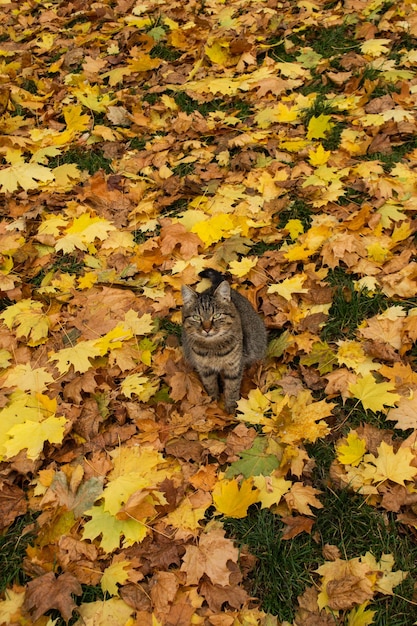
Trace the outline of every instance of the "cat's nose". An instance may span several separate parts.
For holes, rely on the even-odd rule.
[[[203,320],[202,323],[203,330],[207,333],[211,330],[212,324],[210,320]]]

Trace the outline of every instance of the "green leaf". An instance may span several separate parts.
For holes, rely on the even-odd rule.
[[[259,475],[269,476],[279,465],[278,458],[273,454],[266,453],[268,442],[266,438],[258,436],[255,439],[252,446],[249,450],[245,450],[240,454],[241,459],[232,463],[229,467],[225,474],[225,478],[231,478],[240,474],[247,478]]]

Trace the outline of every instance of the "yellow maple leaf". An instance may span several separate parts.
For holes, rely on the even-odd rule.
[[[262,129],[269,128],[270,124],[281,123],[292,123],[298,120],[300,115],[300,110],[296,107],[289,107],[282,103],[278,103],[275,107],[268,107],[262,110],[255,115],[254,118],[255,123]]]
[[[155,327],[155,323],[153,318],[150,313],[146,313],[139,317],[137,312],[131,309],[126,312],[123,323],[124,326],[128,328],[136,335],[145,335],[151,333]]]
[[[326,562],[315,571],[323,578],[320,585],[321,590],[319,594],[317,602],[320,609],[323,609],[326,605],[335,610],[342,609],[350,609],[355,604],[364,602],[373,598],[372,584],[368,577],[369,571],[369,566],[361,562],[360,558],[355,558],[348,560],[337,559],[330,562]]]
[[[361,46],[361,50],[363,54],[369,55],[375,58],[387,53],[390,49],[386,46],[391,43],[391,39],[381,38],[373,38],[365,41]]]
[[[285,224],[284,229],[287,230],[292,240],[296,240],[298,236],[304,232],[304,227],[302,223],[299,219],[291,219]]]
[[[104,510],[103,505],[95,505],[84,513],[92,518],[84,524],[83,533],[83,539],[88,539],[93,540],[101,536],[100,545],[105,552],[110,553],[119,548],[121,536],[123,538],[123,546],[130,546],[137,542],[141,542],[146,536],[148,531],[146,526],[141,522],[133,519],[123,520],[118,519],[107,511]]]
[[[176,508],[176,509],[165,516],[164,521],[165,523],[174,527],[175,528],[193,532],[202,528],[200,523],[203,519],[207,509],[211,503],[210,499],[205,506],[195,507],[194,508],[188,496],[181,501],[181,502]]]
[[[341,464],[356,466],[361,462],[366,451],[366,444],[365,440],[359,437],[356,431],[351,430],[346,438],[346,443],[340,443],[336,445],[337,457]]]
[[[121,384],[121,391],[126,397],[130,398],[135,394],[141,402],[146,402],[155,394],[159,387],[159,381],[150,381],[148,377],[137,374],[131,374],[124,379]]]
[[[360,558],[362,562],[368,564],[371,572],[379,574],[375,578],[374,586],[376,591],[388,595],[394,595],[393,588],[404,581],[408,574],[407,572],[400,570],[394,572],[392,571],[394,564],[394,556],[391,554],[382,554],[381,558],[378,562],[372,553],[368,552]]]
[[[104,570],[100,583],[102,589],[104,593],[107,593],[112,596],[118,595],[119,591],[118,584],[123,585],[129,578],[129,569],[131,566],[131,562],[126,560],[123,560],[114,562]]]
[[[84,275],[77,278],[78,286],[81,290],[90,288],[97,282],[98,278],[98,277],[96,273],[91,271],[90,272],[86,272]]]
[[[214,63],[220,65],[225,66],[229,63],[230,59],[229,51],[230,43],[226,40],[218,40],[211,43],[206,44],[205,49],[205,53],[208,58]]]
[[[101,248],[103,250],[110,250],[110,251],[123,249],[127,250],[128,249],[134,250],[135,244],[133,233],[117,230],[110,232],[108,237],[104,241]]]
[[[88,602],[82,603],[77,609],[77,613],[81,616],[74,625],[75,626],[105,626],[112,624],[119,626],[133,626],[134,622],[133,616],[134,610],[120,598],[112,598],[93,602]],[[162,623],[152,618],[151,626],[162,626]]]
[[[271,407],[271,402],[270,398],[263,394],[259,388],[249,390],[248,399],[242,398],[237,402],[237,409],[242,415],[237,416],[246,422],[257,424],[261,424],[265,414]]]
[[[197,223],[191,228],[191,232],[196,233],[208,248],[213,243],[215,243],[224,237],[230,236],[235,228],[235,224],[231,216],[227,214],[217,215],[210,218],[206,219]]]
[[[291,300],[294,293],[308,293],[308,289],[302,287],[307,277],[305,274],[299,274],[290,278],[284,279],[281,283],[277,284],[273,284],[269,286],[267,292],[270,293],[277,293],[286,300],[289,301]]]
[[[120,323],[99,339],[95,341],[95,346],[99,349],[101,356],[105,355],[108,351],[112,349],[116,349],[122,347],[123,342],[133,337],[133,333],[131,329],[127,328],[124,323]]]
[[[77,372],[83,373],[92,367],[90,360],[95,358],[101,355],[101,351],[96,345],[96,340],[88,340],[86,341],[81,341],[74,346],[60,350],[59,352],[50,352],[48,356],[50,360],[55,361],[60,374],[64,374],[68,372],[73,365],[74,371]]]
[[[42,312],[43,307],[42,303],[29,299],[24,299],[8,307],[0,315],[0,319],[3,319],[9,329],[15,328],[17,338],[26,337],[28,346],[35,347],[43,343],[47,340],[48,333],[50,326],[50,321],[47,315]]]
[[[369,409],[375,412],[380,411],[386,412],[386,406],[394,406],[397,401],[400,400],[400,395],[391,392],[396,386],[390,382],[385,382],[377,383],[372,374],[366,374],[355,383],[351,383],[348,388],[353,397],[357,398],[362,404],[365,410]]]
[[[258,489],[253,489],[253,479],[245,479],[240,483],[235,479],[230,480],[224,479],[220,479],[216,484],[213,490],[213,502],[218,512],[230,517],[237,518],[242,518],[247,515],[247,511],[250,506],[259,500],[259,493]]]
[[[17,587],[15,588],[8,588],[5,592],[4,599],[0,601],[0,624],[11,624],[16,623],[15,619],[16,615],[19,615],[24,603],[25,593],[25,587]]]
[[[6,451],[6,458],[10,458],[16,455],[22,450],[26,449],[28,458],[34,460],[38,458],[43,448],[44,444],[47,440],[52,443],[61,443],[63,439],[65,429],[66,419],[63,417],[50,416],[42,421],[26,421],[23,423],[14,425],[8,432],[9,439],[3,444]]]
[[[258,257],[249,257],[241,259],[240,261],[235,260],[229,263],[229,272],[233,275],[241,278],[247,275],[253,267],[255,267],[258,261]]]
[[[117,228],[107,220],[93,215],[87,212],[75,218],[70,226],[66,228],[64,236],[59,239],[55,247],[57,251],[61,250],[65,253],[73,252],[76,248],[82,250],[88,250],[88,244],[93,243],[96,239],[105,240],[109,233]]]
[[[417,468],[410,465],[415,459],[415,455],[411,452],[410,448],[400,448],[395,453],[392,446],[382,441],[377,449],[378,455],[376,458],[373,454],[366,455],[364,459],[366,467],[364,473],[365,478],[369,476],[374,484],[390,480],[399,484],[404,485],[405,480],[412,481],[417,472]]]
[[[304,390],[298,393],[296,397],[278,396],[273,400],[271,418],[264,418],[262,425],[265,433],[273,432],[282,442],[294,445],[303,441],[315,442],[319,437],[325,436],[329,431],[328,424],[323,420],[330,415],[332,410],[335,405],[324,400],[314,402],[310,390]]]
[[[49,374],[45,368],[38,368],[32,369],[30,362],[25,364],[18,364],[8,371],[7,375],[3,382],[3,386],[7,388],[16,387],[24,391],[28,391],[41,393],[46,389],[48,385],[54,381],[53,377]]]
[[[9,167],[3,168],[0,172],[0,192],[7,193],[12,193],[16,191],[20,185],[25,191],[35,189],[43,183],[54,181],[54,175],[50,168],[44,166],[36,163],[18,163]]]
[[[9,351],[2,348],[1,350],[0,348],[0,369],[5,369],[9,367],[11,359],[12,359],[12,355]]]
[[[261,504],[261,508],[268,508],[279,503],[285,493],[287,493],[292,485],[292,482],[278,476],[273,475],[271,476],[261,476],[254,476],[254,483],[258,490],[259,494],[258,499]]]
[[[74,186],[75,182],[80,181],[82,174],[77,165],[72,163],[68,163],[57,167],[53,169],[54,181],[48,186],[54,190],[65,191],[70,190]]]
[[[72,93],[82,105],[95,112],[96,113],[105,113],[109,106],[116,103],[117,99],[112,98],[109,93],[102,93],[99,84],[91,85],[84,82],[81,87],[76,87],[72,89]]]
[[[320,142],[315,150],[310,149],[308,153],[309,155],[309,162],[314,166],[318,166],[327,163],[331,153],[331,151],[326,151]]]
[[[334,125],[331,119],[331,115],[321,114],[318,116],[312,116],[308,124],[307,139],[320,139],[325,138],[326,134],[331,130]]]
[[[90,123],[90,116],[82,113],[82,109],[81,105],[77,104],[73,104],[64,106],[62,111],[67,127],[73,134],[77,133],[81,133],[85,131],[88,127]]]
[[[148,53],[141,52],[138,56],[133,59],[129,61],[128,68],[131,72],[145,72],[154,69],[160,65],[162,61],[158,58],[152,58]]]
[[[368,602],[365,602],[359,606],[354,608],[348,613],[347,618],[346,626],[369,626],[374,622],[373,618],[376,612],[375,610],[367,610]]]

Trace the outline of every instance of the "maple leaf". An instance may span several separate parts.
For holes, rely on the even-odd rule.
[[[58,499],[60,505],[73,512],[75,518],[81,517],[85,510],[89,509],[102,494],[103,490],[103,480],[100,478],[93,477],[81,483],[83,476],[83,470],[81,466],[77,466],[72,476],[70,482],[65,474],[61,471],[56,472],[50,486],[50,490]]]
[[[201,535],[198,546],[188,545],[186,550],[180,570],[186,572],[186,585],[197,585],[204,574],[209,577],[213,584],[217,584],[222,586],[226,586],[230,584],[230,579],[231,571],[227,566],[228,561],[237,562],[238,554],[238,550],[234,546],[232,541],[224,537],[225,531],[220,528],[208,529]]]
[[[290,489],[284,496],[285,501],[291,510],[296,510],[300,513],[306,515],[314,515],[310,507],[319,508],[323,507],[322,503],[317,499],[316,495],[320,494],[320,491],[312,487],[303,485],[301,482],[294,482]]]
[[[129,578],[129,569],[132,562],[125,560],[114,562],[104,570],[101,580],[101,584],[102,590],[110,595],[118,595],[119,591],[117,584],[123,585]]]
[[[391,554],[382,554],[380,559],[378,562],[375,558],[369,551],[361,559],[362,563],[368,564],[371,571],[378,574],[375,578],[375,590],[387,595],[394,595],[393,588],[404,581],[408,574],[407,572],[400,570],[394,572],[392,571],[394,564],[394,556]]]
[[[388,410],[387,420],[388,419],[396,422],[396,428],[406,430],[410,428],[417,429],[417,395],[413,390],[408,398],[401,397],[396,408]]]
[[[137,374],[131,374],[124,379],[121,384],[121,391],[126,397],[131,398],[134,393],[142,402],[147,402],[157,391],[159,387],[159,382],[149,380],[148,377]]]
[[[239,483],[236,479],[229,480],[221,479],[216,484],[213,490],[213,502],[218,512],[230,517],[237,518],[242,518],[246,516],[248,508],[253,504],[259,500],[259,494],[257,489],[253,489],[253,479],[244,480]]]
[[[268,288],[268,293],[277,293],[288,301],[292,300],[292,295],[295,293],[307,293],[308,289],[302,287],[307,277],[304,273],[304,275],[301,274],[293,277],[285,279],[282,283],[270,285]]]
[[[76,578],[69,572],[65,572],[57,577],[52,571],[38,577],[28,583],[24,604],[25,609],[31,613],[31,617],[35,621],[50,609],[58,609],[67,623],[71,617],[76,605],[71,595],[82,595],[82,589],[80,584]]]
[[[348,561],[337,559],[333,562],[327,562],[320,566],[316,571],[322,576],[321,591],[318,598],[318,605],[320,609],[327,605],[334,610],[347,609],[351,608],[355,604],[361,604],[368,600],[372,599],[373,595],[372,584],[368,577],[369,567],[358,558],[355,558]]]
[[[136,542],[141,542],[145,537],[148,531],[146,526],[139,521],[130,519],[126,520],[119,520],[104,509],[103,505],[97,505],[83,512],[92,518],[84,524],[83,531],[83,539],[88,539],[93,540],[101,536],[100,547],[107,553],[111,553],[119,547],[121,539],[124,546],[132,545]]]
[[[288,491],[292,485],[291,481],[285,480],[284,478],[273,475],[271,476],[254,476],[254,484],[258,490],[259,493],[258,498],[262,508],[267,508],[278,504],[282,498]]]
[[[65,234],[59,239],[55,245],[55,250],[67,253],[72,252],[76,249],[83,250],[87,250],[92,243],[97,239],[103,240],[107,238],[108,233],[115,230],[115,226],[105,219],[97,216],[91,216],[90,213],[84,213],[78,217],[74,218],[73,223],[65,229]]]
[[[112,625],[123,626],[131,626],[132,622],[134,610],[120,598],[112,598],[105,600],[101,600],[93,602],[82,603],[77,610],[81,618],[75,622],[74,626],[108,626]],[[152,626],[161,626],[156,621]]]
[[[256,265],[258,261],[258,257],[247,257],[239,261],[235,260],[230,261],[229,268],[229,273],[240,278],[241,278],[247,275]]]
[[[212,503],[210,495],[209,497],[208,495],[203,506],[194,506],[192,498],[184,498],[174,511],[170,512],[164,519],[165,523],[174,527],[175,528],[193,532],[201,528],[201,524],[207,510]]]
[[[88,340],[86,341],[81,341],[74,346],[62,349],[58,352],[50,352],[48,356],[50,360],[57,362],[57,367],[60,373],[63,374],[69,371],[72,365],[75,372],[85,373],[92,365],[90,359],[93,359],[101,355],[101,350],[96,344],[96,340]]]
[[[3,383],[3,387],[17,387],[24,391],[36,392],[41,393],[46,390],[48,385],[54,381],[53,377],[49,374],[45,368],[37,368],[33,369],[30,363],[16,365],[9,369]]]
[[[4,600],[0,600],[0,625],[16,624],[16,616],[20,613],[24,603],[25,597],[25,589],[16,587],[18,588],[7,589]]]
[[[64,417],[49,416],[41,422],[31,421],[26,421],[21,424],[17,424],[11,427],[7,434],[9,438],[4,444],[6,452],[6,457],[10,458],[16,455],[22,450],[26,449],[28,458],[33,460],[37,459],[43,448],[45,441],[57,444],[62,442],[67,421]]]
[[[307,139],[320,139],[325,137],[327,133],[331,130],[334,124],[332,123],[330,115],[321,114],[318,116],[312,116],[308,124]]]
[[[368,626],[374,623],[373,619],[376,611],[367,609],[369,602],[365,602],[357,607],[352,609],[347,615],[347,619],[346,626]]]
[[[357,398],[362,404],[365,410],[369,409],[375,412],[380,411],[386,412],[386,406],[394,406],[395,404],[401,397],[397,394],[392,392],[395,387],[393,383],[385,382],[377,383],[372,374],[366,374],[355,383],[349,384],[349,390],[353,397]]]
[[[240,453],[241,459],[231,464],[225,474],[225,478],[231,478],[240,474],[247,478],[263,475],[268,476],[272,471],[278,467],[279,463],[276,455],[267,452],[268,440],[264,437],[256,437],[250,449],[244,450]]]
[[[183,259],[190,259],[198,254],[198,248],[201,247],[202,243],[199,237],[195,234],[187,231],[184,225],[180,223],[172,224],[170,220],[162,220],[163,224],[160,235],[161,241],[160,248],[163,255],[168,255],[179,245],[179,251]]]
[[[16,191],[20,185],[25,191],[36,188],[43,183],[47,183],[54,180],[54,174],[48,167],[35,163],[18,163],[11,166],[0,170],[0,192],[5,193],[12,193]]]
[[[377,450],[379,455],[376,457],[372,454],[366,455],[364,459],[365,463],[365,468],[364,475],[370,477],[374,483],[379,483],[389,479],[399,484],[404,485],[404,480],[412,480],[417,472],[417,468],[410,464],[416,459],[409,447],[399,448],[397,452],[393,452],[393,447],[382,441]]]
[[[361,462],[366,451],[366,444],[365,440],[359,437],[356,431],[351,430],[346,437],[346,443],[338,443],[336,448],[337,452],[337,457],[340,462],[346,465],[351,465],[355,467]]]
[[[378,38],[369,39],[361,45],[361,51],[365,54],[369,55],[373,57],[378,57],[390,50],[386,45],[391,43],[390,39]]]
[[[4,312],[0,314],[0,319],[3,319],[9,329],[15,329],[18,338],[26,337],[29,346],[36,346],[45,342],[47,338],[50,326],[50,322],[49,318],[43,311],[43,307],[41,303],[30,299],[23,299],[17,303],[6,308]]]

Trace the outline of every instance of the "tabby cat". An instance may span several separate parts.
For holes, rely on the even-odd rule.
[[[230,413],[234,413],[240,394],[240,388],[244,369],[256,361],[263,358],[266,352],[267,336],[264,324],[247,299],[231,288],[221,273],[210,268],[201,271],[200,276],[211,280],[212,286],[199,295],[188,286],[182,286],[183,307],[182,312],[183,327],[182,340],[185,359],[198,373],[207,392],[212,398],[218,400],[222,388],[224,394],[225,410]]]

